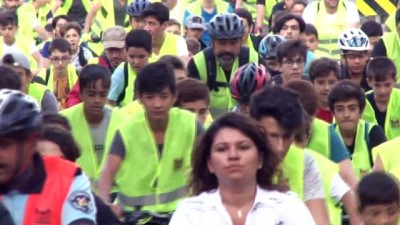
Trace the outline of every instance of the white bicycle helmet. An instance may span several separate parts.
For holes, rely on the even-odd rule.
[[[209,22],[208,29],[210,36],[216,39],[231,39],[240,38],[243,36],[244,32],[244,28],[242,22],[238,16],[236,14],[232,13],[222,13],[213,17],[211,21]]]
[[[359,51],[366,51],[371,49],[368,37],[362,30],[353,28],[350,28],[341,34],[338,40],[338,44],[340,49],[342,50]]]

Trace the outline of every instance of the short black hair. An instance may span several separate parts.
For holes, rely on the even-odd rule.
[[[72,21],[71,20],[70,17],[69,17],[66,15],[59,15],[55,17],[54,17],[52,21],[51,25],[53,28],[54,29],[56,28],[58,20],[63,19],[67,21],[68,22]]]
[[[0,75],[1,73],[0,80],[0,89],[5,89],[20,90],[22,86],[22,82],[19,76],[14,70],[7,66],[0,66]]]
[[[294,9],[292,8],[296,5],[303,5],[305,8],[307,5],[307,1],[303,0],[294,0],[292,4],[291,10],[292,9]]]
[[[382,26],[381,24],[376,22],[377,21],[369,20],[362,24],[362,25],[360,29],[369,37],[374,37],[379,36],[379,37],[383,35],[383,31]]]
[[[357,186],[356,193],[358,200],[358,209],[360,213],[367,207],[373,205],[386,205],[395,203],[400,205],[399,187],[397,179],[391,175],[385,172],[373,172],[368,174],[361,179]]]
[[[60,35],[63,37],[65,36],[66,32],[67,32],[72,29],[76,31],[78,34],[80,38],[81,36],[82,28],[80,24],[79,23],[75,21],[70,21],[72,22],[68,22],[65,26],[64,25],[60,31]]]
[[[328,76],[332,71],[338,80],[339,80],[341,75],[340,73],[340,69],[339,65],[336,61],[329,58],[323,57],[312,61],[310,65],[309,72],[309,77],[312,83],[315,79],[320,77],[324,77]]]
[[[305,27],[304,34],[307,35],[315,35],[318,40],[318,32],[314,25],[310,24],[306,24]]]
[[[174,72],[171,66],[161,62],[157,62],[146,65],[143,69],[138,75],[135,82],[135,87],[138,94],[140,95],[144,93],[160,93],[163,89],[168,88],[172,94],[176,94],[176,84]]]
[[[149,4],[142,13],[142,18],[145,18],[151,16],[155,17],[159,22],[161,24],[162,24],[169,21],[169,9],[163,4],[159,2],[157,2]]]
[[[179,22],[175,19],[169,19],[168,24],[168,26],[176,25],[177,26],[181,29],[181,23]]]
[[[380,57],[375,57],[370,60],[367,65],[366,70],[368,79],[374,81],[379,81],[377,82],[383,81],[387,79],[387,77],[392,77],[390,78],[396,79],[396,76],[397,72],[396,67],[393,61],[389,58],[382,56],[378,56]]]
[[[103,66],[95,64],[91,64],[93,65],[88,65],[83,68],[80,73],[79,78],[79,82],[80,92],[82,93],[84,89],[94,85],[97,80],[102,80],[103,89],[104,88],[108,89],[110,88],[111,80],[111,73],[109,69]]]
[[[210,102],[209,90],[206,84],[199,80],[191,78],[186,79],[178,82],[177,85],[177,99],[175,103],[176,108],[177,107],[181,107],[184,103],[190,102],[194,102],[200,100],[204,100],[208,105]]]
[[[18,27],[18,18],[15,12],[13,11],[6,10],[6,11],[0,13],[0,24],[1,26],[5,26],[12,25]]]
[[[172,66],[173,69],[180,70],[186,70],[186,66],[185,68],[184,64],[181,59],[175,56],[171,55],[164,55],[157,61],[165,63],[171,66]]]
[[[316,114],[318,107],[318,99],[317,94],[313,86],[309,81],[303,80],[294,80],[289,82],[284,86],[287,88],[297,92],[300,96],[299,99],[306,113],[310,115],[310,116],[314,116]]]
[[[357,100],[360,111],[361,114],[365,108],[366,102],[364,90],[361,87],[350,80],[345,79],[347,80],[342,80],[335,84],[328,94],[328,104],[330,111],[334,113],[334,104],[340,101],[344,101],[352,99],[356,99]]]
[[[53,32],[54,30],[51,24],[46,24],[44,28],[47,32]]]
[[[50,54],[55,50],[57,50],[64,53],[67,52],[70,54],[72,54],[72,52],[70,44],[66,39],[62,38],[56,38],[50,43],[49,48],[49,54]]]
[[[127,35],[125,41],[126,50],[127,50],[131,47],[140,48],[144,48],[150,55],[152,52],[152,39],[150,34],[148,31],[141,29],[132,29]]]
[[[250,27],[254,25],[254,22],[251,14],[247,9],[243,8],[237,8],[239,9],[235,9],[234,13],[241,18],[244,18],[247,22],[249,26]]]
[[[289,13],[287,13],[278,18],[274,25],[272,29],[272,32],[275,34],[279,34],[279,33],[287,21],[292,20],[294,20],[293,19],[297,21],[299,25],[300,33],[303,33],[305,29],[305,21],[300,17],[296,15]]]
[[[58,113],[45,113],[41,115],[42,123],[45,125],[57,125],[61,127],[62,127],[68,131],[71,131],[71,126],[69,122],[65,117]]]
[[[289,40],[288,41],[284,41],[284,42],[279,44],[277,48],[277,61],[282,64],[283,62],[283,58],[293,58],[297,55],[300,55],[305,61],[307,58],[307,47],[302,41],[298,40]]]
[[[303,108],[301,102],[300,102],[298,93],[295,92],[280,85],[270,85],[258,91],[251,97],[250,104],[250,116],[257,120],[261,120],[264,117],[273,117],[286,132],[291,133],[295,133],[297,129],[301,127],[303,123],[302,121],[303,117]]]

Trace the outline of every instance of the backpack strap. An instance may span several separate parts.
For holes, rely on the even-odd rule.
[[[79,48],[78,58],[79,60],[79,64],[83,66],[85,66],[88,62],[86,58],[85,57],[84,53],[84,49],[81,45]]]
[[[118,97],[117,102],[118,104],[124,100],[127,86],[128,86],[129,71],[128,70],[128,64],[129,63],[125,62],[123,70],[124,76],[124,86],[123,90]]]
[[[49,67],[48,69],[46,69],[45,83],[47,86],[50,76],[50,74],[51,72]]]
[[[372,148],[370,145],[370,141],[369,132],[370,124],[367,122],[365,122],[364,133],[365,133],[364,135],[364,139],[367,145],[369,160],[371,168],[373,167],[374,163],[373,164]]]

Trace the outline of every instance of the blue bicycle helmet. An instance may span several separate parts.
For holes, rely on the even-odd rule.
[[[285,40],[282,36],[278,35],[268,35],[262,39],[259,45],[259,52],[260,56],[262,59],[275,58],[277,53],[277,48],[279,44],[285,41]]]
[[[149,0],[135,0],[128,6],[127,11],[127,12],[129,16],[136,17],[141,16],[142,13],[146,7],[150,4]]]
[[[231,39],[240,38],[243,36],[244,32],[244,27],[241,20],[240,19],[236,14],[232,13],[222,13],[213,17],[209,23],[208,27],[207,28],[210,35],[212,37],[216,39]]]
[[[2,89],[0,92],[0,136],[19,135],[22,133],[27,132],[33,131],[40,126],[40,110],[38,104],[36,100],[20,91],[7,89]]]

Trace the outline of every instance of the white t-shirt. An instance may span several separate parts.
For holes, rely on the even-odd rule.
[[[19,48],[16,43],[16,42],[12,45],[10,46],[6,44],[3,41],[2,46],[3,44],[2,50],[3,48],[3,56],[2,54],[1,58],[6,54],[12,52],[20,52],[25,53],[26,51],[26,49],[19,49]],[[36,52],[38,52],[38,50],[34,44],[33,42],[28,46],[30,47],[29,50],[30,55],[31,55]],[[28,57],[30,56],[25,56]]]
[[[346,15],[346,21],[348,26],[350,27],[350,26],[360,22],[360,19],[357,7],[354,3],[349,1],[345,1]],[[302,16],[305,22],[306,23],[311,24],[315,24],[315,21],[317,17],[317,4],[319,3],[314,3],[310,4],[305,8]],[[328,21],[325,21],[327,25],[336,23],[335,22],[337,13],[327,15]],[[324,4],[323,0],[322,2],[321,0],[320,4]],[[339,4],[343,4],[340,1]]]
[[[314,225],[315,223],[310,213],[302,201],[292,192],[287,192],[269,191],[258,187],[257,190],[255,200],[252,208],[247,215],[245,225]],[[230,217],[222,202],[219,190],[203,193],[198,196],[189,198],[182,201],[178,206],[170,222],[170,225],[231,225],[232,222]]]
[[[177,56],[181,57],[184,56],[188,56],[189,54],[186,41],[183,37],[180,36],[177,42],[177,46],[178,54]]]
[[[330,194],[331,196],[336,202],[337,203],[341,202],[342,199],[345,194],[351,190],[350,188],[341,177],[339,174],[336,174],[333,179],[332,184],[330,191],[331,192]]]

